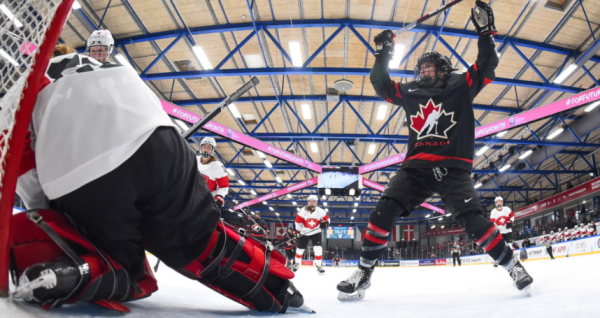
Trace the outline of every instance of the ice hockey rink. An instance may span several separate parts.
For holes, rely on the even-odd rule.
[[[351,274],[354,268],[326,268],[325,275],[319,275],[313,267],[301,267],[293,281],[303,294],[307,305],[315,310],[317,314],[289,311],[285,316],[328,317],[537,317],[597,317],[600,312],[599,292],[600,288],[600,276],[598,272],[600,261],[600,254],[575,257],[527,261],[523,264],[535,280],[533,297],[514,288],[507,272],[500,268],[494,269],[492,265],[464,265],[460,267],[445,266],[398,268],[377,268],[372,278],[372,286],[363,300],[343,303],[337,300],[336,284]],[[254,312],[212,291],[196,282],[186,279],[162,264],[156,273],[160,290],[149,298],[125,304],[131,308],[131,313],[125,315],[86,304],[70,305],[46,311],[36,306],[19,301],[0,300],[0,316],[9,318],[32,317],[167,317],[253,317],[280,316],[280,314]],[[156,260],[150,257],[151,265]]]

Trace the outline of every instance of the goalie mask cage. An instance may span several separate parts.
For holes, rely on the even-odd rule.
[[[0,5],[0,64],[0,129],[0,285],[0,296],[7,297],[8,293],[10,224],[17,178],[26,136],[37,96],[45,80],[45,72],[57,41],[75,0],[5,0]]]

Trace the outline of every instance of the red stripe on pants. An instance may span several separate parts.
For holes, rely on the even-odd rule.
[[[488,252],[496,246],[503,238],[501,234],[498,234],[494,239],[488,246],[489,247],[485,248],[484,249],[486,253]]]
[[[375,243],[383,245],[387,244],[387,242],[386,240],[382,240],[373,236],[369,235],[371,234],[366,234],[364,238]]]
[[[368,224],[368,229],[369,229],[382,235],[386,235],[385,236],[389,235],[389,232],[384,230],[379,227],[375,225],[370,222]]]
[[[476,242],[479,246],[486,240],[490,237],[495,230],[495,226],[491,226],[485,234],[479,239]]]

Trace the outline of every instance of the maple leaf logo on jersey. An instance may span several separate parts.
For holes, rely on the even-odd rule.
[[[435,104],[431,98],[425,105],[420,105],[420,111],[415,115],[410,117],[411,123],[410,128],[417,133],[417,138],[418,140],[429,137],[434,137],[448,139],[447,133],[457,122],[453,120],[454,112],[446,113],[442,108],[442,104]]]

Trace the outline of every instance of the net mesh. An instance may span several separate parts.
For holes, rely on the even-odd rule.
[[[68,15],[74,0],[5,0],[0,3],[0,297],[8,297],[8,247],[10,236],[10,218],[12,214],[15,186],[26,134],[34,104],[51,54]]]
[[[0,142],[2,146],[0,150],[0,161],[2,165],[0,172],[0,182],[4,181],[6,159],[10,149],[10,141],[16,121],[15,117],[26,81],[35,63],[35,53],[39,45],[43,42],[46,31],[51,23],[58,5],[62,0],[8,0],[0,4],[0,94],[2,98],[0,104]],[[0,188],[3,188],[3,183],[0,183]]]

